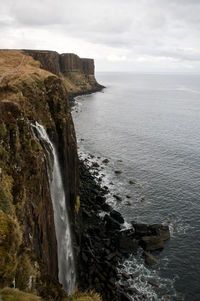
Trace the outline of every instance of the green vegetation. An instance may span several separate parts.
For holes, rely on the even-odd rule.
[[[0,281],[1,285],[6,285],[11,284],[15,276],[16,268],[18,263],[17,254],[22,239],[20,229],[18,223],[12,218],[6,214],[1,210],[0,211],[0,267],[1,265],[0,274]]]
[[[7,288],[3,288],[5,289],[0,290],[0,295],[3,299],[3,301],[40,301],[43,300],[39,297],[32,294],[30,294],[20,291],[17,289]]]
[[[76,196],[75,209],[75,210],[77,216],[80,208],[80,196]]]

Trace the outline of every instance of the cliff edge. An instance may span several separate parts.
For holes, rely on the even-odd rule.
[[[56,74],[56,66],[53,62],[56,53],[51,53],[47,60],[44,60],[45,67],[52,68],[53,73],[40,68],[41,62],[37,61],[22,51],[0,50],[0,57],[0,180],[0,288],[8,286],[35,293],[47,300],[61,300],[64,295],[58,280],[57,244],[55,231],[53,210],[48,179],[44,150],[35,138],[32,132],[31,125],[36,121],[42,124],[58,151],[60,164],[62,168],[62,173],[67,205],[70,217],[70,222],[73,229],[77,216],[75,208],[78,192],[78,171],[76,138],[71,113],[68,102],[68,92],[64,80]]]
[[[40,62],[40,67],[60,77],[64,82],[68,92],[68,95],[76,95],[94,92],[101,90],[104,87],[98,83],[95,78],[95,71],[94,60],[86,58],[81,58],[77,55],[72,53],[65,53],[61,54],[61,55],[54,51],[27,50],[24,50],[24,53],[32,57],[36,60]]]

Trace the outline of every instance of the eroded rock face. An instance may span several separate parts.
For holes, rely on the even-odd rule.
[[[59,72],[63,73],[64,75],[68,75],[69,72],[78,72],[87,75],[94,75],[94,60],[92,59],[85,58],[81,58],[77,55],[72,53],[64,53],[60,55],[57,52],[53,51],[30,50],[24,50],[24,52],[28,55],[32,56],[33,58],[41,63],[41,68],[46,70],[49,71],[54,74],[59,75]]]
[[[79,56],[76,55],[71,53],[65,53],[60,55],[60,68],[61,72],[65,75],[68,75],[69,72],[80,72],[80,74],[83,70],[82,66],[82,62]]]
[[[54,299],[60,300],[63,295],[60,285],[57,281],[58,277],[57,248],[53,211],[44,152],[41,146],[32,134],[31,124],[37,121],[44,126],[51,140],[58,150],[61,164],[67,204],[70,214],[70,220],[74,231],[75,215],[75,205],[78,191],[77,150],[75,133],[67,96],[66,88],[61,79],[56,76],[38,68],[30,57],[26,57],[23,65],[19,71],[9,75],[0,84],[0,166],[1,170],[0,193],[0,212],[3,217],[3,226],[8,224],[11,228],[16,224],[18,243],[14,253],[12,244],[5,245],[5,250],[0,251],[1,259],[9,264],[4,265],[4,270],[0,272],[0,287],[11,286],[14,278],[18,279],[16,284],[19,289],[26,289],[30,284],[28,280],[32,279],[31,289],[46,298],[52,294]],[[1,235],[9,240],[11,234],[1,227],[0,244],[1,242]],[[8,52],[6,56],[10,62],[12,53]],[[22,56],[21,52],[16,52],[19,57],[19,63]],[[1,60],[7,64],[4,53]],[[16,277],[23,271],[23,278]],[[8,262],[7,257],[11,259]]]
[[[92,59],[83,58],[81,59],[82,67],[82,72],[87,75],[94,75],[94,60]]]
[[[35,60],[40,61],[41,65],[41,69],[42,68],[48,71],[49,71],[54,74],[59,75],[60,70],[59,59],[59,55],[57,52],[53,51],[49,51],[33,50],[25,50],[24,52],[29,55],[33,57]]]

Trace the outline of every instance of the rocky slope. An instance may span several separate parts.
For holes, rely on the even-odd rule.
[[[34,52],[34,56],[40,61],[35,60],[24,51],[16,51],[0,50],[0,57],[0,267],[0,288],[7,286],[15,286],[20,289],[33,292],[48,300],[61,300],[64,294],[58,281],[57,248],[52,205],[43,149],[34,137],[31,130],[31,124],[37,121],[44,126],[50,138],[57,147],[61,164],[67,204],[70,214],[75,243],[78,239],[75,224],[78,220],[76,201],[78,200],[78,177],[77,148],[74,128],[68,101],[68,88],[65,77],[60,72],[60,57],[54,52]],[[40,63],[46,70],[41,69]],[[78,87],[75,92],[80,91]]]

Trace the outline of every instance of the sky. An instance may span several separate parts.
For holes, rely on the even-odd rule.
[[[141,72],[159,72],[200,73],[200,0],[1,0],[0,17],[0,48],[7,49],[37,49],[54,50],[60,53],[75,53],[81,57],[95,58],[96,71],[118,71]]]

